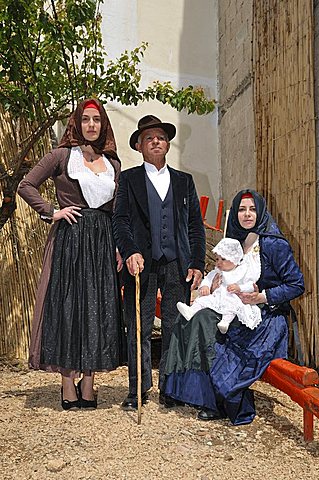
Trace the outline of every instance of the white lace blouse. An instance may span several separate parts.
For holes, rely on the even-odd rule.
[[[84,159],[82,151],[80,147],[73,147],[71,151],[67,169],[68,169],[68,174],[70,178],[78,180],[83,196],[90,208],[97,208],[113,199],[115,188],[115,173],[113,167],[106,157],[103,154],[103,159],[107,170],[97,174],[91,171],[84,163]]]

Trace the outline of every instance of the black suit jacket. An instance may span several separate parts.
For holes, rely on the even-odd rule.
[[[113,219],[114,234],[116,243],[124,262],[123,279],[124,284],[128,281],[135,281],[126,268],[125,262],[133,253],[141,253],[144,259],[144,269],[141,275],[141,283],[145,281],[150,271],[152,260],[152,242],[147,193],[144,164],[121,172],[115,204]],[[182,276],[186,277],[188,268],[194,268],[204,272],[206,243],[205,238],[205,232],[202,220],[198,198],[192,176],[187,173],[168,167],[173,191],[176,249]]]

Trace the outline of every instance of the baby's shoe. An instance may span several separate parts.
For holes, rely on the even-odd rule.
[[[228,330],[229,324],[228,322],[221,320],[218,324],[217,322],[217,326],[219,330],[222,334],[226,334]]]
[[[176,306],[177,306],[178,311],[182,314],[184,318],[188,321],[193,317],[194,313],[191,307],[184,303],[180,302],[178,302]]]

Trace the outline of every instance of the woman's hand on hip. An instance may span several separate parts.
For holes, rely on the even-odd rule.
[[[72,223],[77,223],[76,216],[81,217],[82,215],[78,212],[82,209],[81,208],[76,206],[69,206],[55,212],[54,211],[53,217],[53,221],[56,222],[62,219],[65,219],[68,223],[72,225]]]
[[[142,272],[144,269],[144,260],[143,256],[139,253],[136,253],[132,255],[126,260],[126,265],[130,274],[134,277],[138,272]]]

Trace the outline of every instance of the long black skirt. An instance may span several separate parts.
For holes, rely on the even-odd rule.
[[[122,326],[120,296],[116,266],[115,247],[112,232],[111,217],[105,212],[94,209],[85,209],[81,211],[82,217],[77,217],[77,223],[70,224],[64,220],[60,220],[55,239],[50,278],[44,304],[41,346],[41,366],[52,371],[59,371],[65,375],[70,371],[81,372],[111,370],[122,364],[123,330]]]

